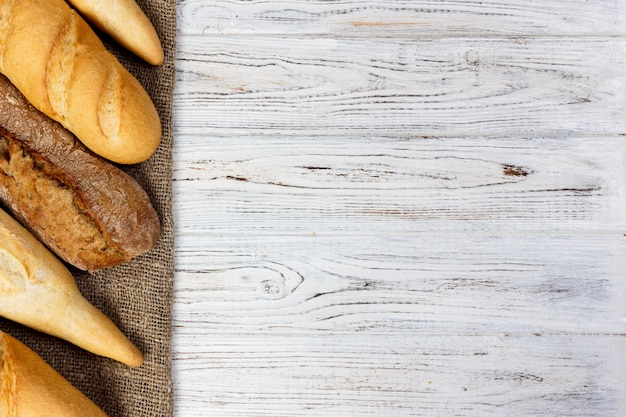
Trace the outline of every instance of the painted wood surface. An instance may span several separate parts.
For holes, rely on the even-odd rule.
[[[625,2],[613,0],[385,1],[180,1],[175,120],[174,198],[176,222],[175,374],[176,416],[626,416],[626,195]]]
[[[396,35],[409,33],[425,36],[506,35],[579,35],[583,34],[624,35],[626,27],[626,7],[618,0],[418,0],[354,0],[348,1],[330,0],[275,0],[259,1],[237,0],[179,0],[178,14],[180,31],[184,34],[303,34],[323,34],[361,36]]]
[[[238,136],[209,138],[198,135],[178,137],[177,168],[175,174],[176,198],[184,209],[179,212],[178,230],[185,233],[224,233],[273,234],[294,233],[390,235],[398,233],[438,233],[442,232],[517,233],[523,231],[542,233],[564,230],[617,233],[625,231],[624,215],[626,211],[624,170],[625,142],[622,137],[508,138],[419,138],[331,136],[326,137]]]
[[[251,134],[276,133],[292,135],[376,135],[385,134],[421,136],[539,134],[563,135],[596,134],[620,134],[626,130],[625,77],[626,40],[621,38],[552,38],[516,39],[450,38],[432,39],[410,38],[342,38],[255,36],[218,37],[184,36],[180,38],[179,85],[177,93],[178,134]]]

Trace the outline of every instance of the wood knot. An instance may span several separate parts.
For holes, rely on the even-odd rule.
[[[478,51],[474,50],[468,50],[465,55],[465,59],[468,64],[472,66],[479,66],[481,63],[480,55]]]

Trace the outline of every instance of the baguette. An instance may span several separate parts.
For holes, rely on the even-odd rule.
[[[117,167],[89,151],[67,130],[34,108],[6,78],[0,75],[0,200],[23,225],[63,260],[79,269],[92,271],[121,264],[149,251],[157,242],[160,232],[160,221],[147,193],[134,179]]]
[[[160,40],[156,31],[150,20],[134,0],[68,0],[89,22],[110,36],[122,46],[147,62],[153,65],[161,65],[164,60],[164,54]]]
[[[18,340],[0,330],[0,416],[7,417],[106,417],[105,412],[86,396],[64,378],[36,353]]]
[[[36,108],[74,133],[87,147],[100,156],[120,164],[132,164],[142,162],[149,158],[157,148],[161,139],[161,125],[159,115],[151,99],[143,87],[105,47],[103,43],[87,23],[63,0],[5,0],[0,3],[0,69]]]
[[[143,356],[110,319],[82,296],[71,274],[63,264],[31,234],[3,210],[0,210],[0,316],[47,334],[63,339],[95,354],[116,360],[132,367],[139,367],[143,362]]]

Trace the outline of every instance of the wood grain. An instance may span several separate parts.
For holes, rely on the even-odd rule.
[[[368,236],[361,234],[337,236],[323,234],[292,236],[251,235],[226,237],[208,233],[201,236],[180,236],[179,241],[179,310],[187,327],[203,327],[205,331],[266,331],[274,333],[315,334],[328,331],[353,332],[368,331],[401,334],[461,334],[486,332],[537,333],[588,333],[623,334],[625,329],[623,302],[626,297],[626,285],[620,272],[626,270],[626,240],[623,236],[566,234],[550,236],[520,235],[516,236],[445,234],[396,234],[392,236]]]
[[[626,42],[622,39],[574,38],[475,39],[459,38],[413,39],[374,39],[256,36],[252,43],[248,37],[215,37],[187,36],[181,38],[178,66],[179,75],[175,109],[178,116],[177,133],[256,135],[261,134],[284,134],[379,135],[391,132],[396,135],[449,136],[478,135],[570,135],[621,134],[626,131],[624,98]]]
[[[427,336],[386,334],[330,333],[316,336],[298,335],[283,336],[264,333],[250,334],[235,332],[228,334],[214,334],[210,344],[194,344],[190,337],[188,349],[180,353],[178,364],[184,395],[179,398],[188,408],[184,415],[205,416],[336,416],[340,415],[413,416],[544,415],[570,417],[618,416],[624,408],[624,392],[617,389],[625,375],[622,358],[626,340],[623,336],[547,336],[498,334],[467,336],[451,335]],[[589,355],[594,352],[603,351],[601,355]]]
[[[621,35],[625,33],[626,11],[619,0],[586,1],[582,0],[488,0],[484,1],[424,0],[391,0],[375,1],[371,0],[333,1],[316,0],[264,1],[224,0],[207,1],[201,0],[179,0],[179,30],[186,34],[296,34],[325,34],[375,37],[414,34],[424,36],[511,35],[598,35]]]
[[[174,170],[175,197],[185,209],[178,212],[179,232],[195,234],[203,233],[334,234],[379,234],[391,236],[397,233],[479,232],[540,233],[563,230],[621,233],[626,230],[624,215],[626,211],[624,173],[625,141],[620,137],[592,138],[473,138],[317,137],[299,137],[286,139],[282,136],[206,138],[194,135],[179,135],[179,146],[186,151],[178,153]]]
[[[622,417],[626,412],[626,185],[625,8],[622,1],[546,0],[403,0],[290,1],[180,0],[175,121],[174,197],[176,226],[175,381],[177,417],[220,416],[385,416],[539,416]]]
[[[626,246],[623,230],[623,140],[619,138],[340,138],[228,137],[208,138],[192,135],[179,138],[174,190],[178,205],[176,335],[177,373],[186,377],[177,385],[185,405],[179,415],[445,415],[534,415],[547,407],[550,415],[619,415],[624,398],[617,388],[624,369],[604,369],[621,356],[626,317],[624,313]],[[487,358],[496,342],[510,346],[510,339],[522,345]],[[398,199],[409,205],[398,213]],[[367,207],[371,212],[356,212],[354,207]]]

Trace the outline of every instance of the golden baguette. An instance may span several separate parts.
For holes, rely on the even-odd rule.
[[[4,317],[39,331],[61,338],[95,354],[113,359],[133,367],[140,367],[144,358],[140,352],[108,317],[86,300],[80,292],[72,275],[62,263],[29,232],[4,211],[0,209],[0,316]]]
[[[28,347],[13,337],[0,331],[0,416],[7,417],[106,417],[105,412],[79,390],[72,385],[36,353]]]
[[[143,162],[153,154],[161,141],[161,125],[159,115],[151,99],[143,87],[105,47],[103,43],[87,23],[63,0],[5,0],[0,3],[0,70],[37,109],[63,125],[96,154],[117,163],[128,164]]]
[[[68,0],[89,22],[110,36],[125,48],[152,65],[161,65],[164,60],[164,54],[159,37],[151,21],[134,0]]]

